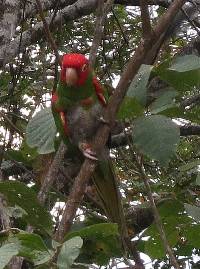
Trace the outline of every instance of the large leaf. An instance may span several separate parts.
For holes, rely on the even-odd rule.
[[[77,236],[65,241],[62,245],[61,250],[58,256],[57,265],[59,269],[69,269],[74,262],[77,257],[79,256],[80,250],[83,244],[83,240],[78,236]]]
[[[51,108],[45,108],[38,112],[29,122],[27,126],[26,132],[27,144],[31,147],[36,147],[38,151],[38,153],[42,154],[46,154],[55,151],[54,146],[54,141],[56,133],[56,127],[52,113]]]
[[[32,261],[35,265],[39,265],[49,261],[52,257],[53,256],[52,253],[48,249],[40,236],[36,234],[32,234],[24,232],[21,232],[17,234],[13,236],[14,237],[9,240],[13,240],[17,244],[19,245],[19,255],[28,259]]]
[[[16,244],[12,243],[7,244],[3,245],[0,249],[0,269],[3,269],[10,261],[12,257],[18,254],[19,248]]]
[[[163,80],[173,87],[178,90],[185,91],[190,89],[194,87],[195,86],[199,86],[200,84],[200,76],[199,57],[195,56],[187,55],[189,56],[182,56],[177,58],[173,65],[169,66],[171,61],[170,60],[163,63],[161,65],[154,69],[155,73],[157,73],[160,77]],[[187,63],[190,62],[189,64]]]
[[[83,240],[83,246],[79,257],[79,261],[85,263],[96,263],[100,265],[103,265],[107,264],[111,257],[120,257],[121,255],[120,245],[118,241],[118,228],[117,224],[109,223],[101,223],[88,226],[78,231],[72,232],[68,234],[66,238],[71,238],[75,236],[80,236]]]
[[[119,111],[117,115],[118,119],[123,120],[128,119],[132,119],[137,116],[141,116],[143,115],[144,107],[134,98],[126,96],[123,101],[120,107]]]
[[[160,161],[163,166],[167,164],[174,153],[176,149],[177,144],[179,143],[180,133],[179,129],[176,125],[172,120],[164,116],[158,115],[151,116],[138,118],[134,123],[133,132],[133,142],[142,153],[145,154],[151,158]]]
[[[146,104],[147,92],[147,86],[148,82],[153,66],[143,64],[140,68],[137,74],[131,83],[128,90],[127,95],[127,96],[132,98],[134,97],[140,104],[144,105]]]
[[[0,182],[0,192],[7,196],[8,201],[11,206],[19,205],[27,214],[24,214],[23,217],[28,223],[40,229],[49,233],[51,233],[52,229],[52,224],[53,224],[51,216],[47,210],[42,206],[40,204],[37,199],[36,193],[31,189],[24,184],[20,182],[14,181],[6,181],[4,182]]]
[[[190,90],[191,89],[195,86],[198,87],[200,84],[200,72],[199,70],[189,71],[184,73],[180,73],[170,70],[165,70],[164,72],[160,73],[160,75],[161,79],[162,79],[169,83],[169,85],[170,85],[176,89],[181,91],[181,92]]]
[[[175,106],[174,98],[177,96],[177,92],[175,91],[169,90],[167,91],[166,91],[153,102],[150,107],[150,110],[152,114],[156,114],[160,112]]]
[[[185,204],[185,208],[187,212],[195,221],[200,222],[200,207],[194,206],[195,205]]]
[[[188,243],[192,245],[194,249],[195,248],[200,249],[200,241],[198,236],[196,235],[199,235],[200,231],[200,225],[191,225],[185,229],[184,232],[184,236],[186,236],[186,238],[189,242]]]
[[[192,54],[193,55],[186,55],[177,57],[170,68],[167,68],[170,70],[180,72],[185,72],[193,70],[200,69],[200,57],[197,56]]]
[[[147,236],[148,235],[150,235],[150,237],[145,243],[145,253],[154,259],[157,258],[161,258],[165,256],[166,254],[163,242],[161,239],[160,234],[159,234],[155,225],[152,225],[148,230]],[[171,247],[174,246],[175,246],[179,239],[179,234],[177,230],[172,227],[165,227],[165,232],[169,243]]]

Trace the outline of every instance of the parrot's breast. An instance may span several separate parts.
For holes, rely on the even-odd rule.
[[[88,110],[81,106],[77,105],[70,108],[67,113],[67,120],[70,132],[70,137],[73,143],[76,144],[86,141],[91,141],[95,134],[100,124],[100,118],[102,114],[102,106],[98,103],[94,105]]]

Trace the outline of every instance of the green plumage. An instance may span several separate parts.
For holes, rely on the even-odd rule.
[[[69,138],[73,145],[77,146],[81,143],[87,143],[91,144],[98,128],[101,123],[100,118],[103,107],[99,102],[95,92],[95,90],[92,79],[93,75],[94,74],[90,73],[84,85],[76,88],[67,86],[60,82],[56,92],[58,99],[56,103],[52,105],[52,109],[57,128],[65,142],[69,145]],[[105,147],[98,156],[98,164],[92,178],[96,187],[99,198],[106,215],[111,222],[118,223],[121,234],[125,235],[125,224],[123,210],[115,173],[112,163],[109,156],[109,150]],[[69,129],[69,137],[67,137],[64,131],[63,124],[59,114],[56,109],[64,109],[66,119]],[[85,107],[80,105],[80,101],[89,97],[92,97],[93,101],[92,105]]]

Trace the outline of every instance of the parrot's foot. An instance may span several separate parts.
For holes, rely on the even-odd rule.
[[[107,124],[108,126],[109,122],[107,120],[106,121],[102,115],[99,119],[100,122],[104,124]]]
[[[92,160],[98,160],[97,156],[96,158],[96,153],[91,149],[91,145],[87,143],[79,143],[79,148],[82,152],[85,157]]]

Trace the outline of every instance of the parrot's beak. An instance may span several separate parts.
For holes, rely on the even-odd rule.
[[[65,78],[66,80],[66,84],[69,86],[75,86],[78,80],[78,75],[76,69],[72,68],[66,68]]]

